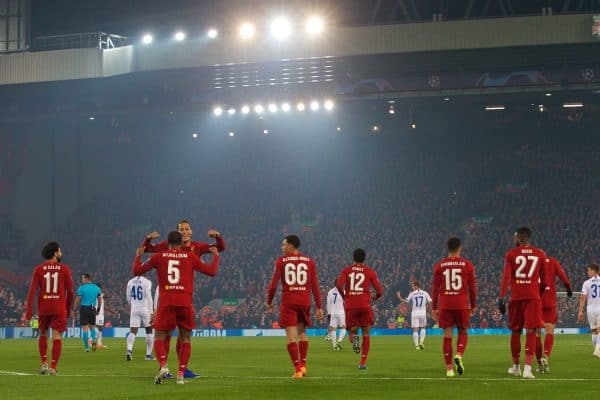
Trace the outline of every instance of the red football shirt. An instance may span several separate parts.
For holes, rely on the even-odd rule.
[[[33,302],[35,294],[39,290],[37,305],[38,314],[41,316],[60,315],[68,314],[72,306],[74,295],[74,290],[72,276],[70,268],[66,265],[50,261],[48,261],[37,266],[34,270],[28,294],[26,314],[27,320],[31,319],[33,312]]]
[[[461,257],[449,257],[440,261],[435,265],[434,270],[432,288],[432,310],[442,309],[455,310],[476,308],[476,299],[477,295],[474,268],[470,261]]]
[[[383,292],[381,284],[375,271],[365,264],[355,263],[343,269],[336,282],[336,286],[338,290],[344,297],[344,308],[347,310],[369,308],[371,304],[371,286],[375,289],[377,298],[381,297]]]
[[[213,255],[212,262],[209,264],[204,263],[196,254],[188,251],[171,249],[167,251],[159,253],[155,253],[150,259],[143,263],[141,263],[140,257],[135,257],[133,265],[133,275],[138,276],[144,274],[154,267],[157,271],[160,305],[162,306],[191,306],[193,302],[192,295],[193,295],[194,271],[200,272],[210,276],[215,276],[218,270],[219,262],[219,255]]]
[[[557,306],[556,289],[556,277],[558,277],[564,284],[567,290],[571,290],[571,284],[564,270],[558,261],[558,260],[552,257],[547,257],[545,261],[544,272],[546,279],[546,283],[549,289],[542,292],[542,308],[554,308]]]
[[[181,246],[181,250],[190,251],[199,256],[210,253],[209,247],[213,245],[208,243],[199,241],[192,241],[187,245]],[[145,253],[153,253],[164,252],[169,250],[168,241],[163,241],[156,244],[151,244],[151,239],[146,238],[142,244],[145,248]],[[223,252],[225,249],[225,242],[220,235],[215,239],[215,246],[219,252]]]
[[[281,281],[282,285],[282,305],[293,305],[310,306],[310,296],[311,291],[318,309],[322,308],[322,301],[315,262],[311,258],[300,253],[291,255],[284,256],[277,259],[268,291],[267,304],[271,304],[273,300],[279,282]]]
[[[505,296],[510,285],[511,293],[510,300],[519,300],[540,299],[540,283],[544,289],[547,286],[545,278],[545,261],[547,257],[541,249],[528,245],[522,245],[511,250],[506,254],[504,271],[500,294],[501,299]]]

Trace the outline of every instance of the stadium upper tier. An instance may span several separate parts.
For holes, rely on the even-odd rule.
[[[592,35],[593,14],[578,14],[573,15],[537,16],[409,24],[380,25],[361,27],[326,27],[322,34],[310,36],[303,32],[291,32],[287,40],[275,40],[266,33],[258,32],[251,38],[241,39],[238,32],[226,32],[212,39],[204,38],[200,39],[180,37],[179,41],[158,38],[150,43],[143,44],[141,40],[137,44],[104,50],[100,48],[73,49],[0,55],[0,84],[4,85],[107,77],[137,72],[209,67],[219,65],[251,63],[265,63],[296,59],[361,56],[457,50],[466,50],[580,44],[593,44],[595,40]]]

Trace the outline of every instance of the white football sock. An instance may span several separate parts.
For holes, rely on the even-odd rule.
[[[419,335],[418,331],[413,331],[413,341],[415,346],[417,347],[419,344]]]
[[[153,350],[154,338],[154,334],[152,333],[148,334],[147,332],[146,337],[146,355],[151,355]]]
[[[98,345],[102,345],[102,331],[98,330],[97,335],[97,343]]]
[[[337,329],[333,329],[335,330],[329,332],[331,338],[331,342],[334,349],[335,348],[337,344],[336,337],[337,333]]]
[[[340,331],[339,337],[338,341],[342,342],[346,334],[346,330],[345,328],[341,328]]]
[[[423,344],[426,336],[426,328],[420,328],[419,332],[420,340],[419,344]]]
[[[131,332],[127,335],[126,341],[127,339],[127,351],[130,351],[130,353],[133,349],[134,343],[137,335]]]
[[[597,334],[593,334],[591,335],[592,337],[592,343],[593,347],[595,347],[597,343]]]

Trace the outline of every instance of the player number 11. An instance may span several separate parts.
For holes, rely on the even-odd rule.
[[[46,293],[52,293],[56,294],[58,291],[58,277],[59,273],[58,272],[50,273],[52,272],[47,272],[42,276],[45,278],[46,282]]]

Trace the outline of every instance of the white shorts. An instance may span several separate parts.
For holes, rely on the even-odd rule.
[[[151,314],[145,311],[138,311],[132,310],[130,316],[130,327],[138,328],[142,327],[143,328],[151,327],[150,318],[151,320]]]
[[[427,317],[426,313],[413,313],[415,312],[411,313],[411,327],[414,328],[416,327],[421,328],[425,328],[427,325]]]
[[[346,325],[346,321],[345,314],[332,314],[331,313],[329,326],[332,327],[336,328],[341,327],[345,327]]]
[[[97,323],[94,325],[102,327],[104,326],[104,315],[102,314],[97,314],[95,322]]]
[[[587,316],[589,324],[591,329],[595,329],[600,327],[600,309],[588,309],[587,312]]]

